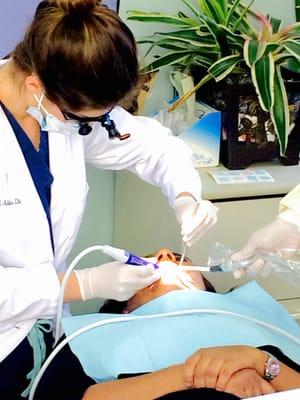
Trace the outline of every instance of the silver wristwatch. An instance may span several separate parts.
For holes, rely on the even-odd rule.
[[[271,354],[267,352],[265,352],[268,356],[267,360],[265,363],[265,367],[264,374],[263,378],[268,381],[270,381],[277,377],[280,372],[280,363],[278,359],[274,356]]]

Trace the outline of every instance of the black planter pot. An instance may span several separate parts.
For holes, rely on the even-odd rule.
[[[280,156],[279,146],[269,114],[263,111],[260,106],[258,100],[254,87],[247,77],[243,79],[234,77],[230,77],[226,80],[219,83],[212,81],[209,83],[197,93],[197,97],[222,112],[222,137],[220,158],[224,165],[230,169],[242,169],[248,167],[252,162],[261,161],[269,161],[278,158],[283,165],[297,165],[299,161],[300,139],[300,80],[286,80],[285,84],[287,91],[291,108],[291,116],[295,126],[289,136],[287,151],[284,157]],[[201,78],[197,75],[194,82],[198,82]]]

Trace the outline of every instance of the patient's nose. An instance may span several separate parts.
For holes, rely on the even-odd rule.
[[[165,261],[171,261],[175,263],[176,262],[176,258],[172,251],[168,249],[161,249],[157,254],[157,260],[158,262]]]

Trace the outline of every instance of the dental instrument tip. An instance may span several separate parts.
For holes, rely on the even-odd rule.
[[[223,272],[223,269],[219,266],[218,265],[216,266],[209,267],[211,272]]]
[[[206,266],[193,266],[195,265],[189,266],[180,266],[179,264],[178,269],[178,270],[183,271],[190,271],[209,272],[224,272],[222,268],[219,266],[210,266],[212,267]]]
[[[187,249],[187,245],[185,245],[183,250],[182,253],[179,264],[179,267],[181,267],[183,263],[186,253]]]

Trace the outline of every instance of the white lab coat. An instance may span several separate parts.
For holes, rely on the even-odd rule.
[[[51,218],[54,240],[55,254],[53,254],[47,218],[14,133],[2,109],[0,107],[0,361],[6,357],[25,337],[37,319],[47,317],[54,318],[60,286],[57,277],[57,272],[64,270],[66,259],[75,241],[85,206],[88,189],[86,178],[85,162],[89,162],[98,167],[113,170],[126,169],[132,171],[146,181],[159,186],[167,196],[171,205],[180,192],[191,192],[196,198],[201,196],[201,186],[198,174],[191,166],[191,152],[182,141],[169,135],[169,131],[153,120],[141,117],[134,117],[118,106],[110,113],[120,133],[131,133],[131,138],[124,141],[109,140],[106,130],[97,124],[91,134],[86,137],[49,132],[49,147],[50,169],[54,179],[51,189]]]
[[[279,209],[280,213],[289,210],[291,211],[300,217],[300,184],[298,184],[295,188],[290,191],[286,196],[284,196],[280,202],[280,206]]]

